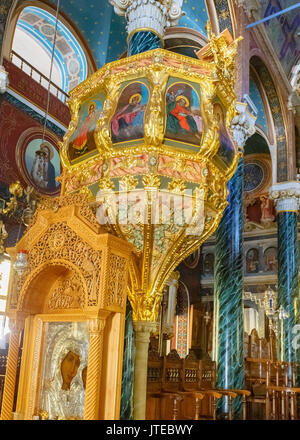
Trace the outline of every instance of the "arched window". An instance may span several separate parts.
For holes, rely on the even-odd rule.
[[[39,71],[47,78],[49,78],[52,53],[56,21],[55,16],[43,9],[33,6],[28,6],[23,9],[19,16],[16,27],[12,45],[12,60],[14,64],[18,65],[27,73],[31,74],[34,79],[39,80],[37,77]],[[57,27],[57,32],[54,55],[54,61],[51,79],[54,84],[67,93],[87,77],[87,63],[85,55],[80,45],[77,40],[66,26],[59,19]],[[46,87],[48,86],[47,82],[42,78],[41,83]]]

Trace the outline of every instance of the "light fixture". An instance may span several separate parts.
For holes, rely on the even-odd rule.
[[[15,261],[13,265],[14,270],[16,271],[19,276],[22,276],[26,271],[29,267],[28,255],[28,251],[23,249],[17,252],[17,256]]]

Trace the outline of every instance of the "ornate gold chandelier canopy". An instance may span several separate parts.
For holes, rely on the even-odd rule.
[[[62,188],[62,194],[86,192],[97,207],[97,217],[103,228],[131,243],[135,249],[131,263],[129,296],[133,309],[134,319],[138,321],[156,321],[164,285],[170,274],[180,262],[195,250],[215,231],[227,203],[227,183],[237,166],[240,155],[232,133],[231,124],[236,115],[236,98],[234,90],[235,72],[235,58],[238,40],[233,41],[228,31],[216,36],[209,31],[210,43],[197,54],[200,59],[193,59],[161,49],[153,50],[107,64],[72,91],[69,103],[72,119],[61,146],[61,157],[64,169]]]

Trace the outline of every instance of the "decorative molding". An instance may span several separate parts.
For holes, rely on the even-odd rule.
[[[79,308],[83,309],[85,305],[84,288],[82,285],[82,281],[78,275],[75,272],[72,277],[59,282],[55,289],[52,293],[48,301],[48,307],[51,311],[53,310],[62,309]]]
[[[277,151],[276,161],[277,165],[277,182],[286,182],[288,179],[288,146],[290,135],[288,139],[289,132],[286,130],[285,117],[285,107],[282,106],[282,102],[279,96],[273,79],[267,66],[259,55],[254,55],[251,60],[253,68],[260,79],[264,87],[267,96],[274,125],[276,137]],[[281,80],[279,74],[277,83]]]
[[[252,136],[256,132],[255,124],[257,117],[250,113],[248,109],[248,103],[236,102],[236,108],[238,115],[233,118],[231,127],[233,131],[233,136],[235,141],[240,148],[243,148],[248,138]]]
[[[251,29],[251,31],[255,37],[257,48],[260,48],[260,54],[254,54],[263,60],[264,64],[267,59],[271,65],[266,67],[272,72],[272,78],[276,78],[281,90],[283,95],[285,90],[289,94],[291,90],[291,86],[289,81],[277,54],[268,35],[266,31],[265,26],[256,26]],[[254,19],[258,20],[261,18],[258,13],[256,13]]]
[[[277,213],[287,211],[294,211],[298,212],[299,206],[300,206],[299,202],[300,192],[300,182],[296,181],[289,181],[291,182],[286,182],[279,184],[274,185],[269,189],[270,194],[270,198],[274,200],[276,208]]]
[[[239,7],[242,7],[248,18],[251,19],[253,18],[253,12],[256,12],[256,14],[259,10],[259,4],[258,0],[237,0],[237,3]]]
[[[292,111],[295,115],[296,114],[300,115],[300,97],[299,93],[295,90],[293,90],[293,92],[289,95],[288,102],[288,109]],[[299,91],[300,89],[300,77],[299,79]]]
[[[298,64],[294,66],[292,70],[291,85],[294,91],[298,91],[299,94],[300,92],[300,61]]]
[[[127,262],[125,258],[118,255],[110,254],[109,258],[108,269],[108,278],[107,297],[106,299],[107,303],[107,307],[112,306],[117,306],[123,308],[126,296],[123,290],[126,290],[127,280],[127,272],[126,270],[127,266]]]
[[[155,332],[157,328],[157,323],[153,322],[145,321],[133,321],[133,326],[135,333],[135,338],[137,342],[149,343],[150,339],[150,334]]]

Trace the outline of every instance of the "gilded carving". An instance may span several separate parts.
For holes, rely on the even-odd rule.
[[[164,101],[164,94],[168,78],[168,74],[167,74],[159,69],[156,69],[151,72],[150,81],[153,87],[149,105],[147,111],[145,115],[145,135],[144,137],[146,145],[159,146],[163,142],[164,134],[164,114],[162,110]]]
[[[109,258],[108,269],[108,292],[106,301],[107,306],[116,305],[123,308],[125,299],[124,294],[124,290],[126,290],[126,282],[127,278],[126,269],[126,262],[125,258],[114,254],[110,254]]]
[[[217,36],[212,33],[208,22],[209,43],[197,53],[198,60],[160,49],[143,53],[111,63],[98,71],[71,92],[72,118],[76,121],[78,109],[75,102],[86,102],[102,90],[106,97],[102,114],[96,126],[95,137],[99,153],[97,157],[63,165],[68,169],[68,179],[75,182],[73,186],[67,186],[68,192],[75,188],[86,187],[90,168],[101,164],[100,190],[96,196],[97,218],[102,227],[134,245],[134,257],[130,264],[130,284],[128,293],[133,309],[134,320],[156,320],[164,284],[170,273],[183,258],[193,252],[217,227],[227,202],[227,181],[235,171],[239,158],[237,146],[233,144],[232,161],[225,167],[213,160],[221,146],[220,121],[214,110],[218,102],[224,109],[223,125],[228,136],[232,135],[231,123],[236,114],[236,98],[234,89],[235,73],[235,57],[239,39],[234,41],[227,31]],[[135,126],[144,131],[142,136],[119,136],[119,132],[132,133]],[[144,101],[140,90],[147,87],[148,99]],[[64,148],[68,149],[68,137],[64,141]],[[116,287],[112,282],[111,298]],[[115,262],[110,270],[116,272]]]
[[[71,270],[78,269],[83,275],[87,291],[89,295],[87,302],[87,306],[96,306],[98,301],[98,292],[99,286],[102,251],[95,251],[85,242],[68,226],[64,223],[57,223],[50,226],[46,233],[42,237],[31,249],[29,254],[30,270],[30,274],[23,285],[20,282],[19,289],[22,285],[22,290],[26,292],[26,285],[29,285],[33,276],[37,276],[33,269],[37,269],[45,264],[59,264]],[[57,236],[63,237],[64,246],[56,247],[50,245],[56,241]],[[22,308],[22,298],[19,299],[18,307]]]
[[[81,281],[78,277],[74,276],[71,278],[69,278],[60,282],[58,286],[56,286],[54,290],[50,295],[48,302],[48,308],[51,310],[61,309],[80,308],[84,308],[85,304],[84,291],[81,284]]]

